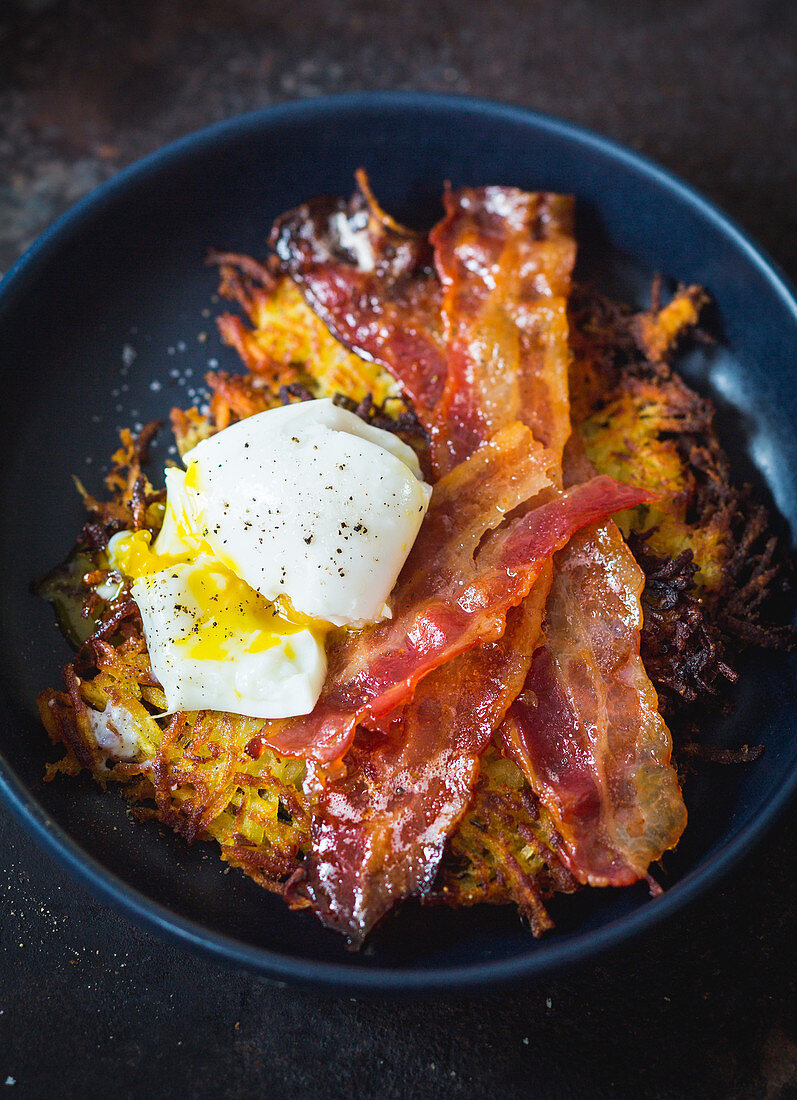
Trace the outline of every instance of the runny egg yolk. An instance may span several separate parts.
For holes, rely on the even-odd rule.
[[[132,580],[158,572],[171,566],[188,560],[188,553],[180,555],[164,555],[156,553],[151,546],[152,534],[148,529],[128,532],[122,532],[112,538],[108,548],[109,565]]]
[[[231,656],[239,646],[242,635],[246,638],[242,651],[250,653],[262,652],[276,645],[282,638],[308,628],[317,636],[326,632],[316,623],[300,622],[301,616],[291,616],[276,604],[266,600],[225,566],[220,564],[210,564],[205,570],[191,572],[188,579],[189,589],[201,610],[201,616],[179,645],[184,646],[187,655],[198,660],[223,660]],[[286,657],[292,658],[289,643],[286,648]]]
[[[173,643],[195,660],[226,660],[240,652],[254,653],[263,652],[298,631],[310,631],[321,645],[331,625],[296,612],[284,596],[270,602],[240,578],[228,566],[205,553],[193,555],[187,548],[185,554],[160,554],[152,547],[152,535],[147,529],[115,535],[108,547],[109,564],[134,582],[158,574],[172,567],[193,561],[195,567],[185,576],[188,588],[199,610],[187,634]],[[203,545],[182,521],[179,525],[187,545]],[[288,659],[293,657],[289,643],[283,643]]]

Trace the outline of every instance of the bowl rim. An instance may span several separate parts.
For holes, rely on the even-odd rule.
[[[454,992],[535,978],[547,972],[584,961],[650,929],[708,889],[760,840],[797,790],[797,768],[783,772],[764,810],[660,896],[595,930],[569,933],[564,940],[529,941],[534,950],[502,960],[426,968],[422,966],[365,968],[305,959],[245,942],[180,915],[130,885],[84,850],[45,810],[0,752],[0,797],[42,848],[97,896],[140,925],[193,950],[282,983],[365,994]],[[435,93],[388,91],[325,96],[264,107],[213,124],[178,139],[136,161],[89,193],[48,227],[0,281],[0,313],[21,294],[53,248],[93,212],[99,211],[132,185],[165,168],[193,150],[254,130],[288,122],[299,122],[368,109],[412,111],[420,115],[432,109],[458,111],[518,122],[602,154],[675,196],[707,220],[752,262],[793,318],[797,331],[797,298],[779,265],[749,239],[738,225],[698,191],[641,154],[581,126],[524,107],[485,98]]]

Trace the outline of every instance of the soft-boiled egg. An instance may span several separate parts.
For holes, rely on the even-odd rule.
[[[139,606],[152,667],[166,694],[168,710],[215,709],[262,718],[281,718],[310,712],[319,694],[326,673],[325,636],[332,627],[356,628],[389,614],[387,599],[417,535],[431,495],[413,450],[392,434],[372,426],[325,398],[271,410],[248,418],[205,440],[184,456],[186,470],[166,470],[167,502],[162,529],[151,546],[149,531],[121,532],[109,541],[109,564],[133,580],[131,593]]]

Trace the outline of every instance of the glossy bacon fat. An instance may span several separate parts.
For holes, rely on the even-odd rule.
[[[436,669],[418,686],[413,699],[381,739],[361,733],[347,757],[347,775],[328,783],[321,791],[312,826],[313,849],[307,870],[307,889],[324,921],[359,944],[377,921],[402,897],[426,892],[433,883],[446,840],[468,806],[479,769],[479,759],[525,679],[539,635],[545,599],[550,581],[550,563],[546,563],[536,589],[540,596],[509,612],[505,633],[497,642],[477,647]]]
[[[438,456],[438,466],[443,469],[467,456],[480,441],[510,421],[520,419],[530,426],[536,439],[550,450],[553,462],[559,463],[570,428],[567,382],[570,357],[566,308],[576,247],[572,235],[573,199],[543,192],[529,193],[514,188],[488,187],[444,193],[445,216],[431,233],[436,265],[444,292],[442,306],[447,354],[446,384],[435,413],[446,427],[444,444]]]
[[[675,771],[670,765],[671,736],[658,711],[658,699],[639,656],[642,615],[640,601],[644,578],[613,522],[578,533],[556,561],[544,628],[545,644],[536,651],[525,686],[500,731],[507,754],[516,761],[552,815],[564,845],[559,854],[578,881],[595,886],[628,885],[645,875],[651,862],[676,845],[687,819]]]
[[[370,194],[364,176],[359,173],[361,191],[348,203],[338,199],[317,198],[280,217],[273,227],[270,240],[285,269],[301,289],[308,303],[342,343],[362,356],[383,364],[398,382],[433,441],[438,435],[433,409],[442,395],[446,373],[440,285],[434,272],[432,248],[426,238],[400,226],[381,211]]]

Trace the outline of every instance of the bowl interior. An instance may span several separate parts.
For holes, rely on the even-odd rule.
[[[773,498],[791,532],[797,525],[797,396],[789,377],[797,346],[794,306],[776,277],[727,223],[667,177],[604,143],[521,111],[431,97],[375,97],[304,105],[246,117],[171,148],[118,178],[51,231],[5,283],[0,294],[0,374],[3,392],[0,560],[3,694],[0,748],[18,782],[16,808],[56,826],[52,846],[74,861],[58,836],[58,826],[103,868],[159,906],[159,919],[176,927],[194,921],[199,939],[272,975],[393,982],[464,981],[485,965],[503,973],[538,970],[607,940],[654,915],[645,888],[586,892],[551,905],[559,931],[536,943],[511,910],[482,907],[457,913],[408,905],[374,935],[366,951],[354,956],[310,915],[292,913],[237,872],[226,874],[211,845],[188,847],[163,828],[133,824],[118,793],[101,794],[89,780],[42,782],[43,765],[52,755],[35,713],[34,698],[43,687],[56,684],[69,651],[55,628],[51,609],[29,593],[29,584],[66,555],[80,526],[81,513],[72,474],[97,493],[120,427],[167,415],[172,405],[190,405],[208,367],[239,370],[238,356],[219,342],[213,317],[225,307],[215,298],[216,276],[202,261],[211,247],[264,256],[267,232],[274,216],[316,193],[349,194],[356,166],[364,165],[384,206],[412,224],[429,225],[437,215],[442,184],[500,183],[573,192],[578,197],[580,274],[643,304],[654,271],[683,283],[699,282],[712,292],[718,344],[691,355],[684,366],[691,382],[719,402],[722,434],[739,476],[753,480],[763,497]],[[771,655],[747,657],[733,714],[708,720],[710,738],[717,743],[764,742],[768,750],[752,767],[706,769],[687,786],[690,824],[678,850],[665,860],[670,899],[685,896],[761,825],[793,780],[797,754],[794,713],[796,660]],[[155,470],[169,456],[168,430],[155,446]]]

